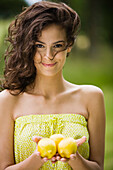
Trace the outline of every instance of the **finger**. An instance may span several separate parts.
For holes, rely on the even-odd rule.
[[[78,147],[85,142],[87,138],[84,136],[81,138],[76,140],[77,146]]]
[[[60,156],[56,156],[56,160],[58,161],[62,158]]]
[[[39,155],[40,157],[40,151],[39,153],[36,149],[35,152],[38,157]]]
[[[43,157],[45,158],[42,158],[44,162],[47,162],[49,159],[47,157]]]
[[[60,161],[65,162],[66,162],[70,159],[66,158],[61,158]]]
[[[43,138],[40,136],[33,136],[32,139],[35,143],[37,143]]]
[[[76,159],[76,154],[71,154],[70,157],[70,159],[74,159],[72,160]]]
[[[37,155],[40,156],[40,152],[37,151]]]
[[[56,159],[57,158],[53,157],[51,159],[52,162],[56,161]]]

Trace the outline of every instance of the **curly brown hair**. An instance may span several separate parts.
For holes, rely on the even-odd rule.
[[[37,39],[41,34],[41,31],[47,26],[51,24],[57,24],[61,26],[65,29],[67,37],[67,42],[71,47],[74,43],[74,41],[78,33],[80,26],[80,19],[78,15],[74,10],[64,3],[59,3],[43,1],[42,2],[38,2],[29,7],[25,8],[24,8],[23,12],[19,14],[15,20],[10,24],[8,31],[8,36],[7,41],[11,43],[10,44],[5,54],[5,67],[4,76],[5,80],[3,86],[4,88],[14,92],[14,91],[19,92],[15,94],[18,94],[25,91],[26,87],[34,82],[36,75],[36,68],[35,68],[33,59],[35,54],[35,47],[34,45]]]

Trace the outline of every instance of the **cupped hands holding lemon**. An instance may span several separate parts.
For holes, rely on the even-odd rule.
[[[37,143],[37,151],[41,154],[39,155],[43,158],[47,158],[47,160],[51,159],[53,163],[57,161],[58,160],[62,160],[60,161],[64,160],[64,163],[67,159],[71,158],[71,155],[74,155],[76,153],[77,149],[77,147],[86,141],[86,137],[82,137],[81,139],[75,140],[74,138],[70,137],[65,137],[61,134],[55,134],[51,136],[49,137],[51,138],[40,138],[39,140],[36,138],[35,137],[33,141]]]
[[[49,138],[45,138],[41,139],[38,143],[37,149],[40,153],[42,158],[43,157],[47,157],[49,159],[53,157],[56,153],[56,145],[54,141]]]
[[[75,140],[76,139],[74,139],[71,137],[66,137],[68,138],[64,138],[58,145],[58,152],[60,155],[60,156],[64,158],[65,157],[66,158],[70,158],[71,153],[72,154],[75,154],[77,150],[77,144]]]
[[[58,152],[58,146],[62,139],[63,140],[65,137],[61,134],[55,134],[51,136],[50,135],[50,139],[51,139],[55,142],[56,146],[56,152]]]

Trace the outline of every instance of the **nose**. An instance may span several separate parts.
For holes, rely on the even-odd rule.
[[[51,47],[47,47],[47,49],[46,49],[44,57],[49,58],[51,60],[55,59],[54,58],[53,51]]]

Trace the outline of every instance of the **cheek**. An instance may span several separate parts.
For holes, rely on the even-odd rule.
[[[36,52],[34,58],[34,63],[40,63],[41,61],[41,55],[40,57],[39,53]]]
[[[66,52],[63,52],[59,53],[59,54],[56,58],[57,61],[59,61],[59,64],[64,65],[66,61],[67,52],[66,54]]]
[[[62,60],[66,59],[67,53],[67,51],[62,51],[57,54],[59,59],[63,59]]]
[[[63,51],[62,54],[62,61],[64,61],[65,62],[67,54],[67,51]]]

